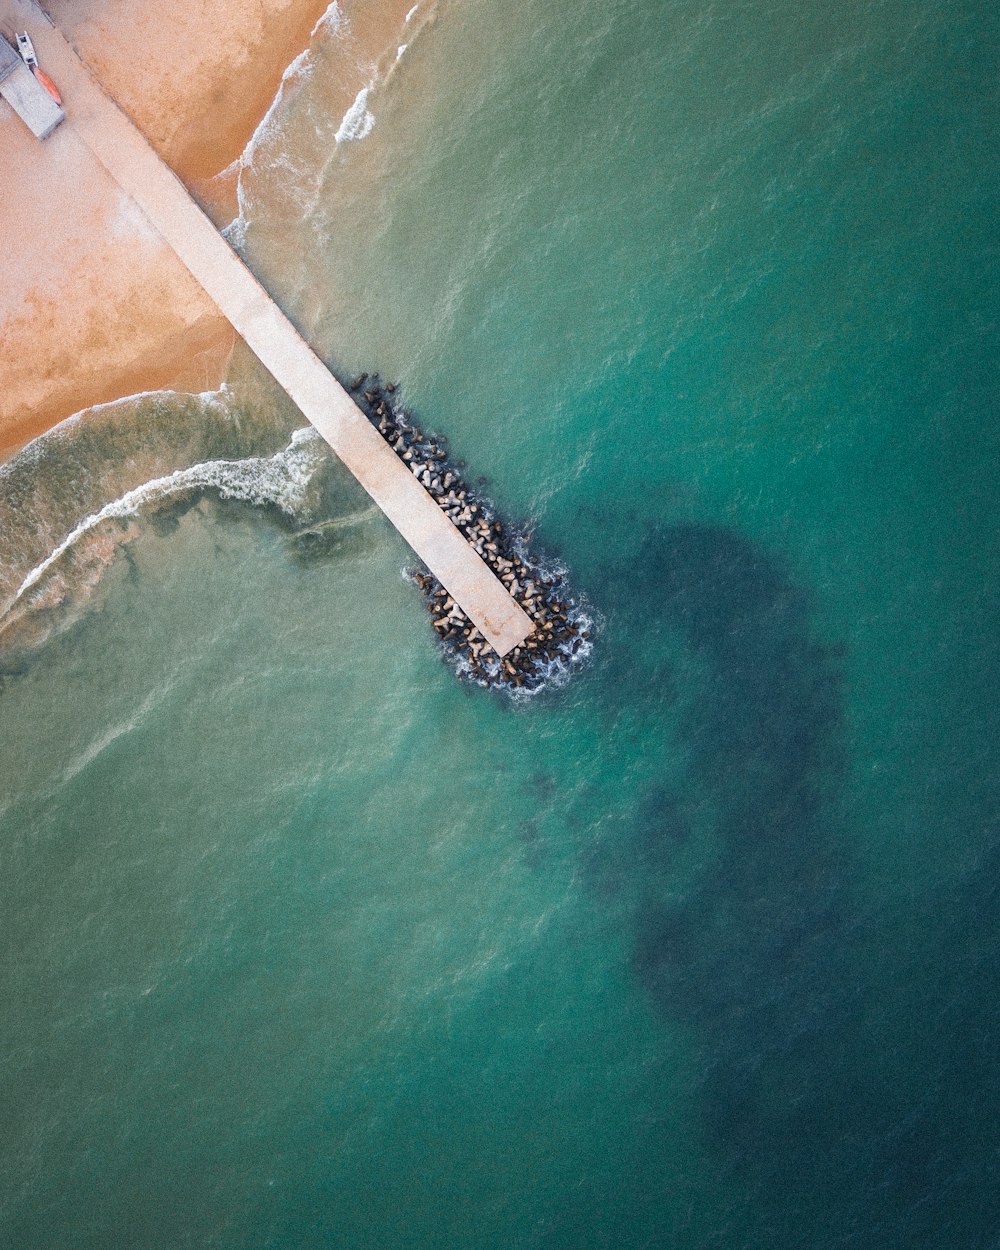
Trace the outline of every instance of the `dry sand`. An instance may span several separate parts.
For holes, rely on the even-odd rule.
[[[82,147],[58,132],[45,144],[45,160],[39,159],[38,143],[15,118],[0,127],[0,162],[18,172],[0,210],[0,234],[5,244],[4,280],[0,293],[0,452],[10,451],[76,410],[126,394],[161,386],[199,390],[218,385],[233,340],[232,330],[137,210]]]
[[[309,41],[310,32],[327,7],[328,0],[178,0],[156,4],[142,0],[46,0],[43,6],[110,94],[138,126],[169,165],[188,184],[214,176],[238,156],[275,95],[284,69]]]
[[[5,258],[0,290],[0,457],[72,413],[120,395],[161,387],[201,391],[221,383],[233,341],[233,331],[134,206],[128,203],[100,168],[57,131],[44,145],[39,145],[5,105],[0,112],[0,240]],[[234,162],[272,101],[286,66],[304,47],[327,6],[325,0],[177,0],[154,6],[147,0],[49,0],[45,8],[109,92],[219,220],[226,220],[233,184],[211,179]],[[374,61],[399,27],[405,5],[368,0],[340,4],[354,29],[350,64],[345,64],[343,87],[349,94],[364,71],[357,63],[358,36],[369,33]]]

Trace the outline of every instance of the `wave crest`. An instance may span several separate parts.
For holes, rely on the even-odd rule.
[[[370,133],[375,124],[375,118],[367,103],[373,84],[368,84],[360,89],[354,101],[345,114],[334,137],[337,143],[362,139]]]
[[[275,505],[292,517],[305,502],[306,489],[314,473],[326,457],[325,443],[313,429],[307,428],[295,432],[288,447],[271,458],[250,457],[242,460],[205,462],[152,480],[128,492],[82,520],[50,554],[27,574],[7,608],[12,607],[83,536],[106,520],[136,515],[142,507],[191,490],[213,490],[223,499],[247,502],[260,506]]]

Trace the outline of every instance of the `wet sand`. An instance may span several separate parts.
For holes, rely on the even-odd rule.
[[[5,171],[4,195],[0,199],[0,236],[6,244],[4,281],[0,289],[0,456],[7,455],[72,413],[119,396],[155,388],[201,391],[221,384],[233,343],[233,331],[138,210],[124,198],[101,168],[58,132],[40,146],[6,108],[0,118],[0,165]],[[228,0],[224,7],[183,0],[165,10],[144,0],[51,0],[44,6],[97,77],[221,224],[233,215],[233,165],[274,98],[286,66],[308,45],[310,34],[328,6],[321,0]],[[360,1],[340,5],[347,22],[342,90],[350,96],[364,79],[366,48],[374,60],[398,30],[407,6]],[[12,38],[14,25],[31,25],[21,4],[0,3],[0,28]]]

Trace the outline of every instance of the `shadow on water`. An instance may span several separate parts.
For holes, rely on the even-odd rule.
[[[700,675],[675,728],[688,763],[682,780],[652,787],[616,855],[628,864],[634,973],[664,1017],[688,1027],[699,1050],[704,1131],[718,1159],[736,1170],[758,1195],[747,1244],[778,1246],[1000,1245],[1000,1190],[995,1183],[1000,1139],[991,1111],[1000,1093],[1000,1036],[997,1029],[1000,850],[995,847],[972,872],[930,907],[874,914],[853,893],[837,807],[845,775],[845,732],[838,649],[817,642],[809,599],[776,564],[745,539],[723,528],[677,524],[648,535],[633,566],[646,570],[641,589],[629,586],[631,610],[666,628]],[[695,842],[702,847],[693,879],[679,886],[677,864]],[[614,689],[636,686],[635,673],[611,672]]]

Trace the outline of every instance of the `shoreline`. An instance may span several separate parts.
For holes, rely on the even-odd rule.
[[[0,290],[0,324],[5,350],[3,386],[0,396],[0,461],[69,417],[136,392],[168,389],[190,394],[217,389],[226,379],[236,336],[230,325],[140,213],[62,127],[41,147],[12,115],[0,119],[0,163],[12,171],[0,209],[0,234],[10,240],[13,257]],[[190,0],[172,7],[169,28],[139,0],[46,0],[44,8],[108,91],[221,227],[233,219],[241,157],[280,93],[287,69],[305,52],[327,15],[345,26],[343,88],[362,81],[398,27],[405,5],[390,5],[377,12],[374,0],[330,5],[323,0],[239,0],[209,14]],[[1,26],[30,25],[31,13],[22,0],[8,0],[0,5]]]
[[[231,0],[213,12],[189,1],[171,4],[169,22],[142,0],[42,0],[42,6],[109,94],[130,117],[186,185],[208,181],[237,159],[276,94],[286,66],[305,48],[328,6],[328,0]]]

